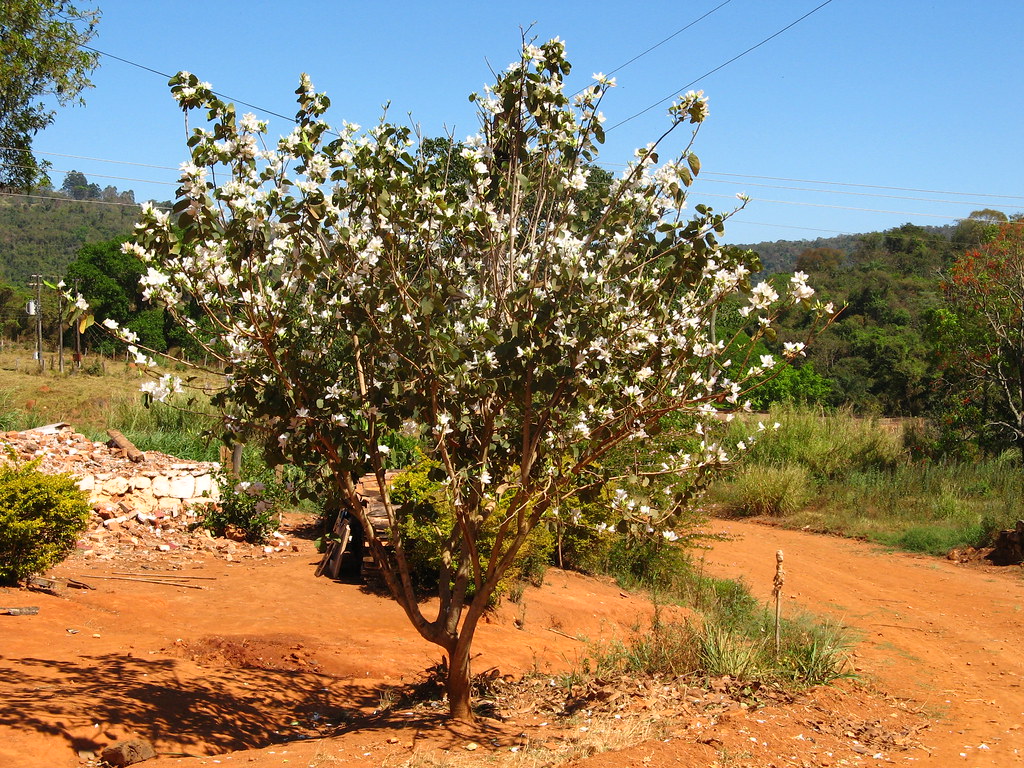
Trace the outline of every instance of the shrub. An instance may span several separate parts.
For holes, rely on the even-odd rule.
[[[0,467],[0,583],[15,583],[33,574],[42,572],[64,559],[74,548],[78,537],[85,529],[91,509],[88,499],[78,488],[75,479],[67,475],[47,475],[37,470],[39,460],[22,464],[10,453],[11,463]]]
[[[208,504],[203,512],[200,524],[217,536],[224,536],[235,532],[251,543],[263,543],[279,525],[280,509],[291,497],[270,470],[265,470],[248,480],[240,481],[234,480],[221,473],[217,479],[220,489],[220,502]]]
[[[412,579],[418,593],[425,595],[437,589],[443,549],[455,524],[455,519],[443,486],[432,477],[439,471],[439,463],[421,458],[417,463],[395,478],[390,493],[397,515]],[[518,582],[525,581],[539,584],[551,560],[555,546],[555,535],[545,526],[539,525],[530,533],[513,563],[495,591],[493,601],[497,600]],[[496,518],[492,518],[479,537],[478,546],[485,557],[489,557],[495,540]],[[468,593],[474,593],[472,583]]]
[[[620,585],[627,589],[643,588],[662,596],[685,592],[686,586],[692,575],[691,563],[683,550],[664,541],[647,539],[634,540],[624,536],[615,536],[609,543],[602,571],[615,578]]]
[[[758,465],[744,467],[721,492],[726,509],[733,514],[781,516],[793,513],[808,503],[813,493],[813,485],[808,470],[801,466],[787,464],[782,466]]]

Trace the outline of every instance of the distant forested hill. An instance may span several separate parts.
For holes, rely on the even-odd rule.
[[[768,274],[787,273],[795,270],[797,257],[804,252],[813,249],[832,249],[849,256],[859,250],[864,234],[846,234],[830,238],[818,238],[811,240],[782,240],[739,245],[737,247],[756,251],[761,257],[763,273]],[[956,224],[938,227],[929,226],[915,228],[928,233],[939,235],[949,239],[956,229]]]
[[[25,197],[17,195],[0,195],[0,279],[19,287],[27,286],[33,274],[41,274],[48,279],[61,279],[65,269],[84,244],[109,240],[130,234],[140,211],[130,191],[124,192],[109,187],[91,198],[77,199],[66,192],[48,189],[37,197]]]

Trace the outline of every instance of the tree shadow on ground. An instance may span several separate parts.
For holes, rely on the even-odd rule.
[[[0,667],[0,726],[62,737],[73,751],[99,751],[111,741],[103,735],[104,727],[92,731],[93,723],[112,724],[145,737],[157,745],[157,751],[213,755],[238,750],[257,748],[303,739],[331,737],[350,731],[430,730],[434,744],[444,749],[477,737],[514,744],[509,729],[492,720],[469,724],[448,720],[446,706],[435,700],[433,709],[404,710],[382,706],[390,694],[375,685],[361,685],[333,676],[312,672],[225,667],[184,668],[187,663],[176,659],[147,659],[109,653],[65,662],[36,658],[8,659]]]
[[[379,693],[374,687],[351,684],[328,675],[305,672],[229,668],[203,668],[201,675],[183,674],[182,662],[171,659],[146,659],[110,654],[63,661],[30,658],[8,661],[8,672],[0,677],[0,699],[6,703],[0,711],[0,725],[66,737],[73,750],[98,749],[102,743],[81,737],[81,730],[93,723],[113,723],[132,730],[157,743],[176,744],[209,754],[258,747],[294,740],[326,735],[358,719],[379,702]]]

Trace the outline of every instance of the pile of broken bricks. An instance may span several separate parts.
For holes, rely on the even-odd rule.
[[[21,461],[40,459],[39,470],[49,474],[65,473],[77,478],[79,489],[89,494],[94,513],[88,527],[78,544],[78,550],[86,559],[111,560],[129,556],[153,559],[166,552],[193,551],[208,552],[229,561],[295,551],[295,547],[277,531],[267,545],[252,545],[239,540],[215,539],[199,525],[204,505],[217,502],[220,496],[217,482],[220,466],[213,462],[190,462],[154,451],[139,452],[115,432],[122,444],[95,442],[62,423],[25,431],[0,433],[0,441],[10,447]]]

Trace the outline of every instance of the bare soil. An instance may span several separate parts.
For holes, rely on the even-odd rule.
[[[702,765],[726,767],[875,765],[1006,766],[1024,762],[1023,581],[1019,567],[999,570],[886,552],[862,543],[736,522],[714,522],[712,528],[730,535],[705,554],[706,572],[745,578],[761,599],[769,598],[777,548],[786,552],[785,610],[806,609],[844,621],[858,630],[857,679],[791,696],[720,679],[698,688],[692,681],[616,679],[583,684],[571,674],[599,646],[644,630],[650,619],[650,602],[609,582],[551,570],[542,588],[528,588],[519,603],[504,602],[478,634],[475,672],[489,671],[491,715],[474,725],[448,724],[428,673],[442,655],[415,635],[397,604],[360,586],[314,578],[317,555],[300,528],[289,533],[297,549],[231,563],[206,552],[171,551],[163,558],[88,560],[78,554],[49,574],[87,582],[94,590],[63,589],[59,596],[20,589],[0,589],[0,606],[39,606],[38,615],[0,617],[0,767],[95,765],[103,747],[135,735],[151,740],[159,756],[145,765],[348,766],[574,765],[588,768]],[[174,573],[196,588],[103,578],[123,574]],[[411,704],[401,693],[420,683],[420,704]]]

